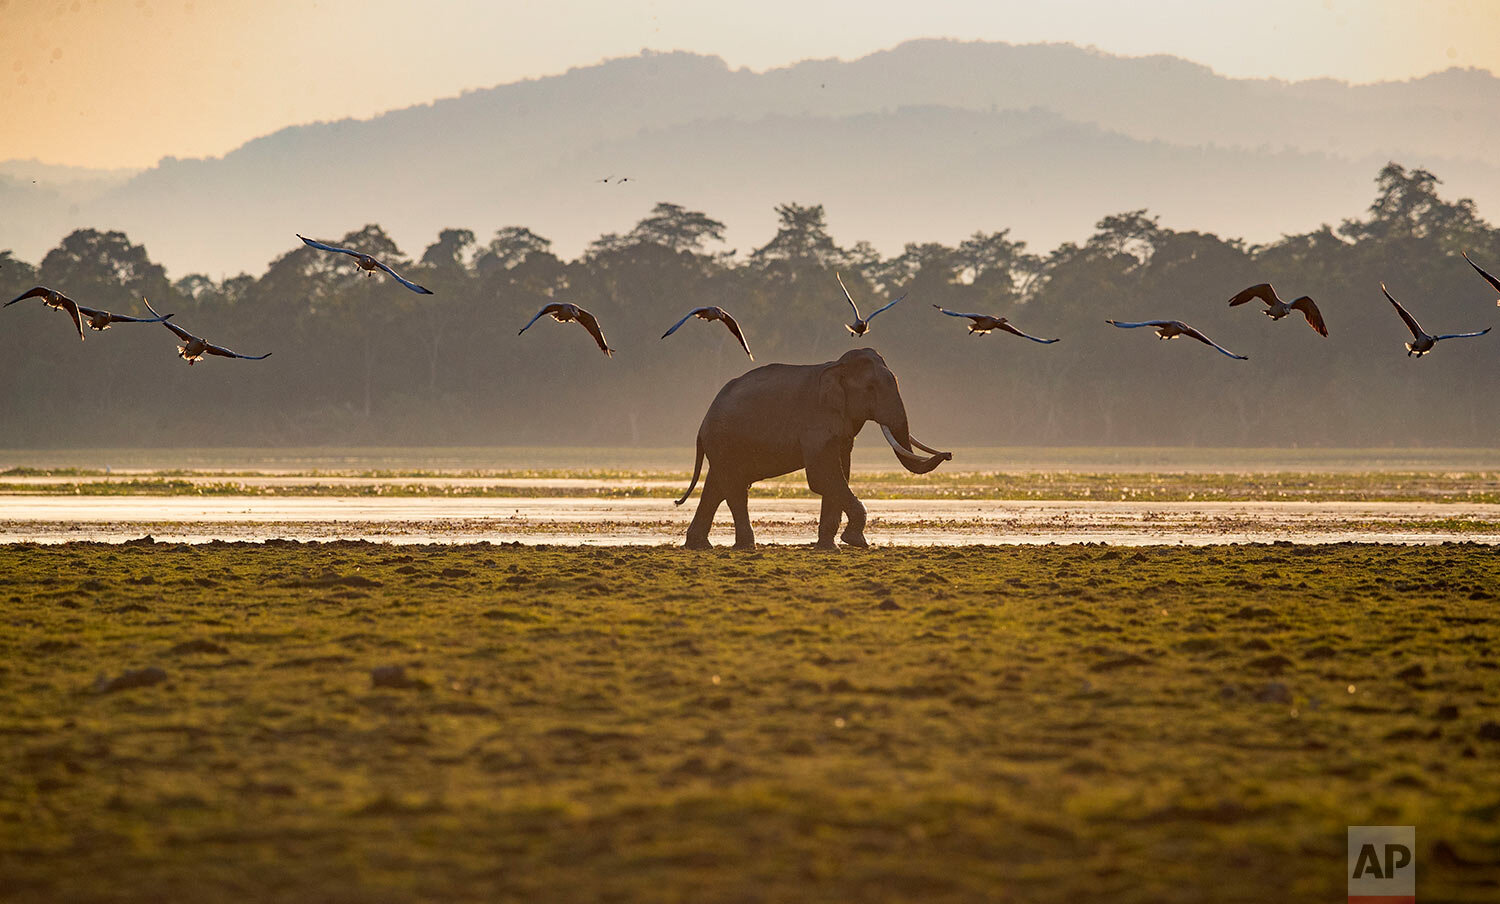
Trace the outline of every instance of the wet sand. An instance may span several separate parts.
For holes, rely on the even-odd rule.
[[[392,543],[491,542],[619,545],[681,542],[697,501],[679,507],[664,499],[522,498],[217,497],[96,497],[0,496],[0,542],[124,541],[149,534],[161,541],[365,539]],[[1323,543],[1354,541],[1417,544],[1466,541],[1500,545],[1500,504],[1400,502],[1108,502],[937,500],[868,500],[868,538],[878,545],[1058,544],[1094,542],[1128,545],[1272,542]],[[817,499],[755,499],[750,506],[758,540],[770,543],[808,543],[816,536]],[[713,536],[714,543],[732,542],[728,508],[721,508]]]

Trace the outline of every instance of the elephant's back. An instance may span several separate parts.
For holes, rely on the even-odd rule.
[[[796,412],[813,403],[818,365],[767,364],[754,369],[727,382],[714,399],[704,419],[700,435],[750,434],[764,436],[783,432],[796,417]]]

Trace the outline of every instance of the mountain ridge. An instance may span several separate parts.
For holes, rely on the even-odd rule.
[[[1078,46],[919,39],[849,61],[808,60],[760,72],[730,67],[719,57],[682,51],[644,53],[392,110],[378,116],[287,126],[214,158],[172,158],[87,198],[0,176],[0,202],[21,215],[0,226],[0,245],[35,260],[72,227],[122,228],[177,273],[252,271],[281,251],[293,231],[334,235],[378,221],[414,255],[445,226],[466,226],[483,235],[502,225],[524,224],[556,240],[558,252],[571,256],[603,231],[625,231],[657,201],[688,203],[729,224],[730,246],[749,248],[769,238],[773,205],[790,200],[826,204],[840,242],[868,238],[881,247],[1007,227],[1039,249],[1082,235],[1126,198],[1191,227],[1260,239],[1314,228],[1368,197],[1368,181],[1387,158],[1435,169],[1454,193],[1500,203],[1500,171],[1469,149],[1490,146],[1500,128],[1474,112],[1500,102],[1500,79],[1479,70],[1454,69],[1400,82],[1357,85],[1330,80],[1233,79],[1173,56],[1123,57]],[[1074,125],[1074,142],[996,143],[994,129],[1041,121],[1002,115],[1046,112]],[[958,128],[963,110],[977,115],[967,124],[997,152],[991,168],[967,163],[962,193],[951,187],[953,152],[936,144],[969,141]],[[898,197],[868,203],[855,187],[888,183],[885,142],[905,148]],[[817,182],[731,154],[727,136],[840,187],[820,197]],[[949,207],[909,223],[905,235],[881,225],[906,208],[940,200]],[[1187,202],[1216,188],[1254,214],[1216,217],[1213,205]],[[1029,206],[1003,201],[1023,180],[1045,188]],[[670,139],[718,150],[702,161],[677,153]],[[756,139],[757,126],[804,152],[792,155]],[[597,182],[639,172],[634,188]],[[1113,185],[1096,178],[1112,170],[1135,184]],[[926,146],[902,131],[934,129]],[[1000,198],[988,210],[965,199]],[[866,147],[838,146],[840,135]]]

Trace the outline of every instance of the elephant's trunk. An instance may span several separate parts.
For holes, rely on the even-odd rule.
[[[904,423],[897,425],[899,434],[886,424],[881,425],[882,432],[886,440],[891,446],[901,464],[909,471],[916,474],[924,474],[933,470],[941,463],[952,459],[951,452],[940,452],[913,439]],[[912,450],[913,445],[930,453],[930,457],[924,458]]]

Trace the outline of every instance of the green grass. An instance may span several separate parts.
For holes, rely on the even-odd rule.
[[[72,449],[0,449],[0,467],[101,469],[105,467],[155,470],[310,471],[358,473],[399,472],[453,473],[526,470],[675,471],[690,467],[693,457],[692,434],[682,434],[680,445],[669,447],[359,447]],[[1101,447],[958,447],[952,448],[958,468],[979,471],[1139,472],[1143,471],[1346,472],[1500,471],[1500,451],[1492,448],[1365,448]],[[890,452],[874,428],[867,428],[854,447],[855,470],[887,470],[895,466]],[[918,431],[927,440],[949,448],[939,435]]]
[[[898,549],[822,554],[802,548],[692,554],[677,549],[220,544],[0,546],[0,898],[9,901],[1104,901],[1119,902],[1340,900],[1347,824],[1416,824],[1421,900],[1493,901],[1500,876],[1500,615],[1500,559],[1483,547],[1280,546],[1124,549],[1097,547]],[[154,685],[108,691],[111,679],[153,666],[166,674]],[[372,668],[402,666],[409,687],[373,686]]]
[[[951,471],[921,476],[889,472],[857,472],[851,481],[857,493],[865,499],[1008,500],[1183,502],[1294,501],[1500,503],[1500,472],[1239,473],[1173,472],[1142,473],[978,472]],[[539,498],[676,498],[687,487],[690,473],[581,471],[513,471],[441,475],[417,472],[348,474],[317,472],[283,475],[171,472],[100,480],[101,476],[62,472],[9,473],[12,478],[75,477],[52,484],[0,479],[0,495],[137,495]],[[750,493],[759,498],[811,498],[801,473],[756,483]],[[591,486],[508,486],[482,483],[484,479],[533,480],[560,477],[609,482]],[[356,477],[359,483],[276,483],[292,476],[314,479]],[[477,482],[461,484],[427,482],[439,477],[464,477]],[[252,483],[234,478],[259,477]]]

